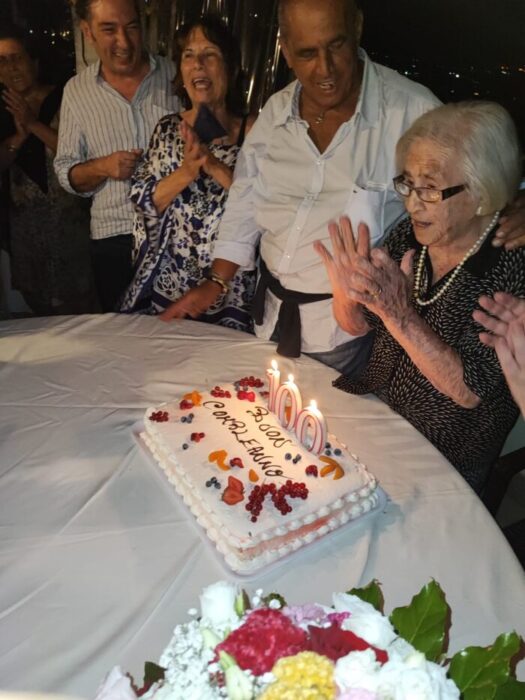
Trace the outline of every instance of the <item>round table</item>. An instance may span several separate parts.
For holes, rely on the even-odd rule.
[[[117,663],[140,679],[144,660],[157,660],[176,623],[187,619],[187,610],[197,604],[200,588],[229,574],[205,542],[161,471],[146,458],[133,439],[132,428],[147,408],[186,393],[252,374],[262,377],[275,353],[275,346],[239,332],[190,321],[165,324],[153,317],[108,314],[0,322],[0,684],[3,688],[68,693],[91,698],[107,670]],[[304,356],[294,361],[278,358],[284,376],[292,371],[305,396],[316,398],[331,430],[356,453],[380,481],[390,500],[383,512],[365,522],[345,528],[295,554],[244,586],[282,592],[290,602],[330,602],[331,592],[365,584],[375,577],[383,584],[386,611],[407,603],[432,577],[442,585],[452,610],[450,653],[469,644],[489,645],[503,631],[525,632],[525,575],[499,530],[475,494],[448,462],[410,425],[373,396],[354,397],[331,387],[336,372]],[[520,678],[525,674],[523,662],[518,668]]]

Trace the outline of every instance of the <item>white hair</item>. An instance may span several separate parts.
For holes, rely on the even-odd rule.
[[[398,171],[402,171],[409,147],[418,139],[428,139],[445,149],[458,161],[463,171],[465,183],[473,198],[479,198],[480,212],[485,215],[502,209],[514,199],[521,179],[521,153],[516,128],[507,110],[497,103],[484,101],[465,101],[443,105],[432,110],[418,118],[399,140],[396,149],[396,159]]]

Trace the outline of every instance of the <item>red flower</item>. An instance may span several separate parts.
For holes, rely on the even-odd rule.
[[[249,670],[256,675],[260,675],[271,670],[276,662],[282,657],[294,655],[309,648],[306,632],[292,624],[290,620],[280,612],[272,609],[260,609],[252,612],[248,617],[245,623],[235,630],[222,642],[216,648],[216,652],[224,651],[234,657],[238,665],[244,670]]]
[[[342,630],[336,622],[333,622],[330,627],[326,628],[311,626],[308,627],[310,640],[308,650],[327,657],[335,661],[353,651],[361,651],[370,648],[375,652],[377,661],[382,664],[388,661],[388,654],[384,651],[376,648],[350,631]]]

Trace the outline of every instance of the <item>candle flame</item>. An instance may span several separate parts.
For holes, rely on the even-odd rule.
[[[317,403],[316,401],[312,399],[310,403],[310,408],[317,410]]]
[[[289,374],[288,377],[288,381],[291,383],[295,382],[294,381],[294,376],[293,374]]]
[[[272,369],[275,371],[279,370],[278,369],[278,366],[276,360],[274,359],[272,359],[271,364]]]

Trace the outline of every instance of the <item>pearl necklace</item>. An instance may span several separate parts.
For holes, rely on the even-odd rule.
[[[426,306],[432,304],[444,294],[453,283],[468,259],[477,252],[495,225],[498,220],[500,212],[496,211],[495,215],[477,240],[466,253],[445,284],[430,298],[426,300],[422,300],[419,293],[420,291],[422,274],[428,248],[425,244],[421,250],[415,275],[413,295],[416,303],[421,306]]]

